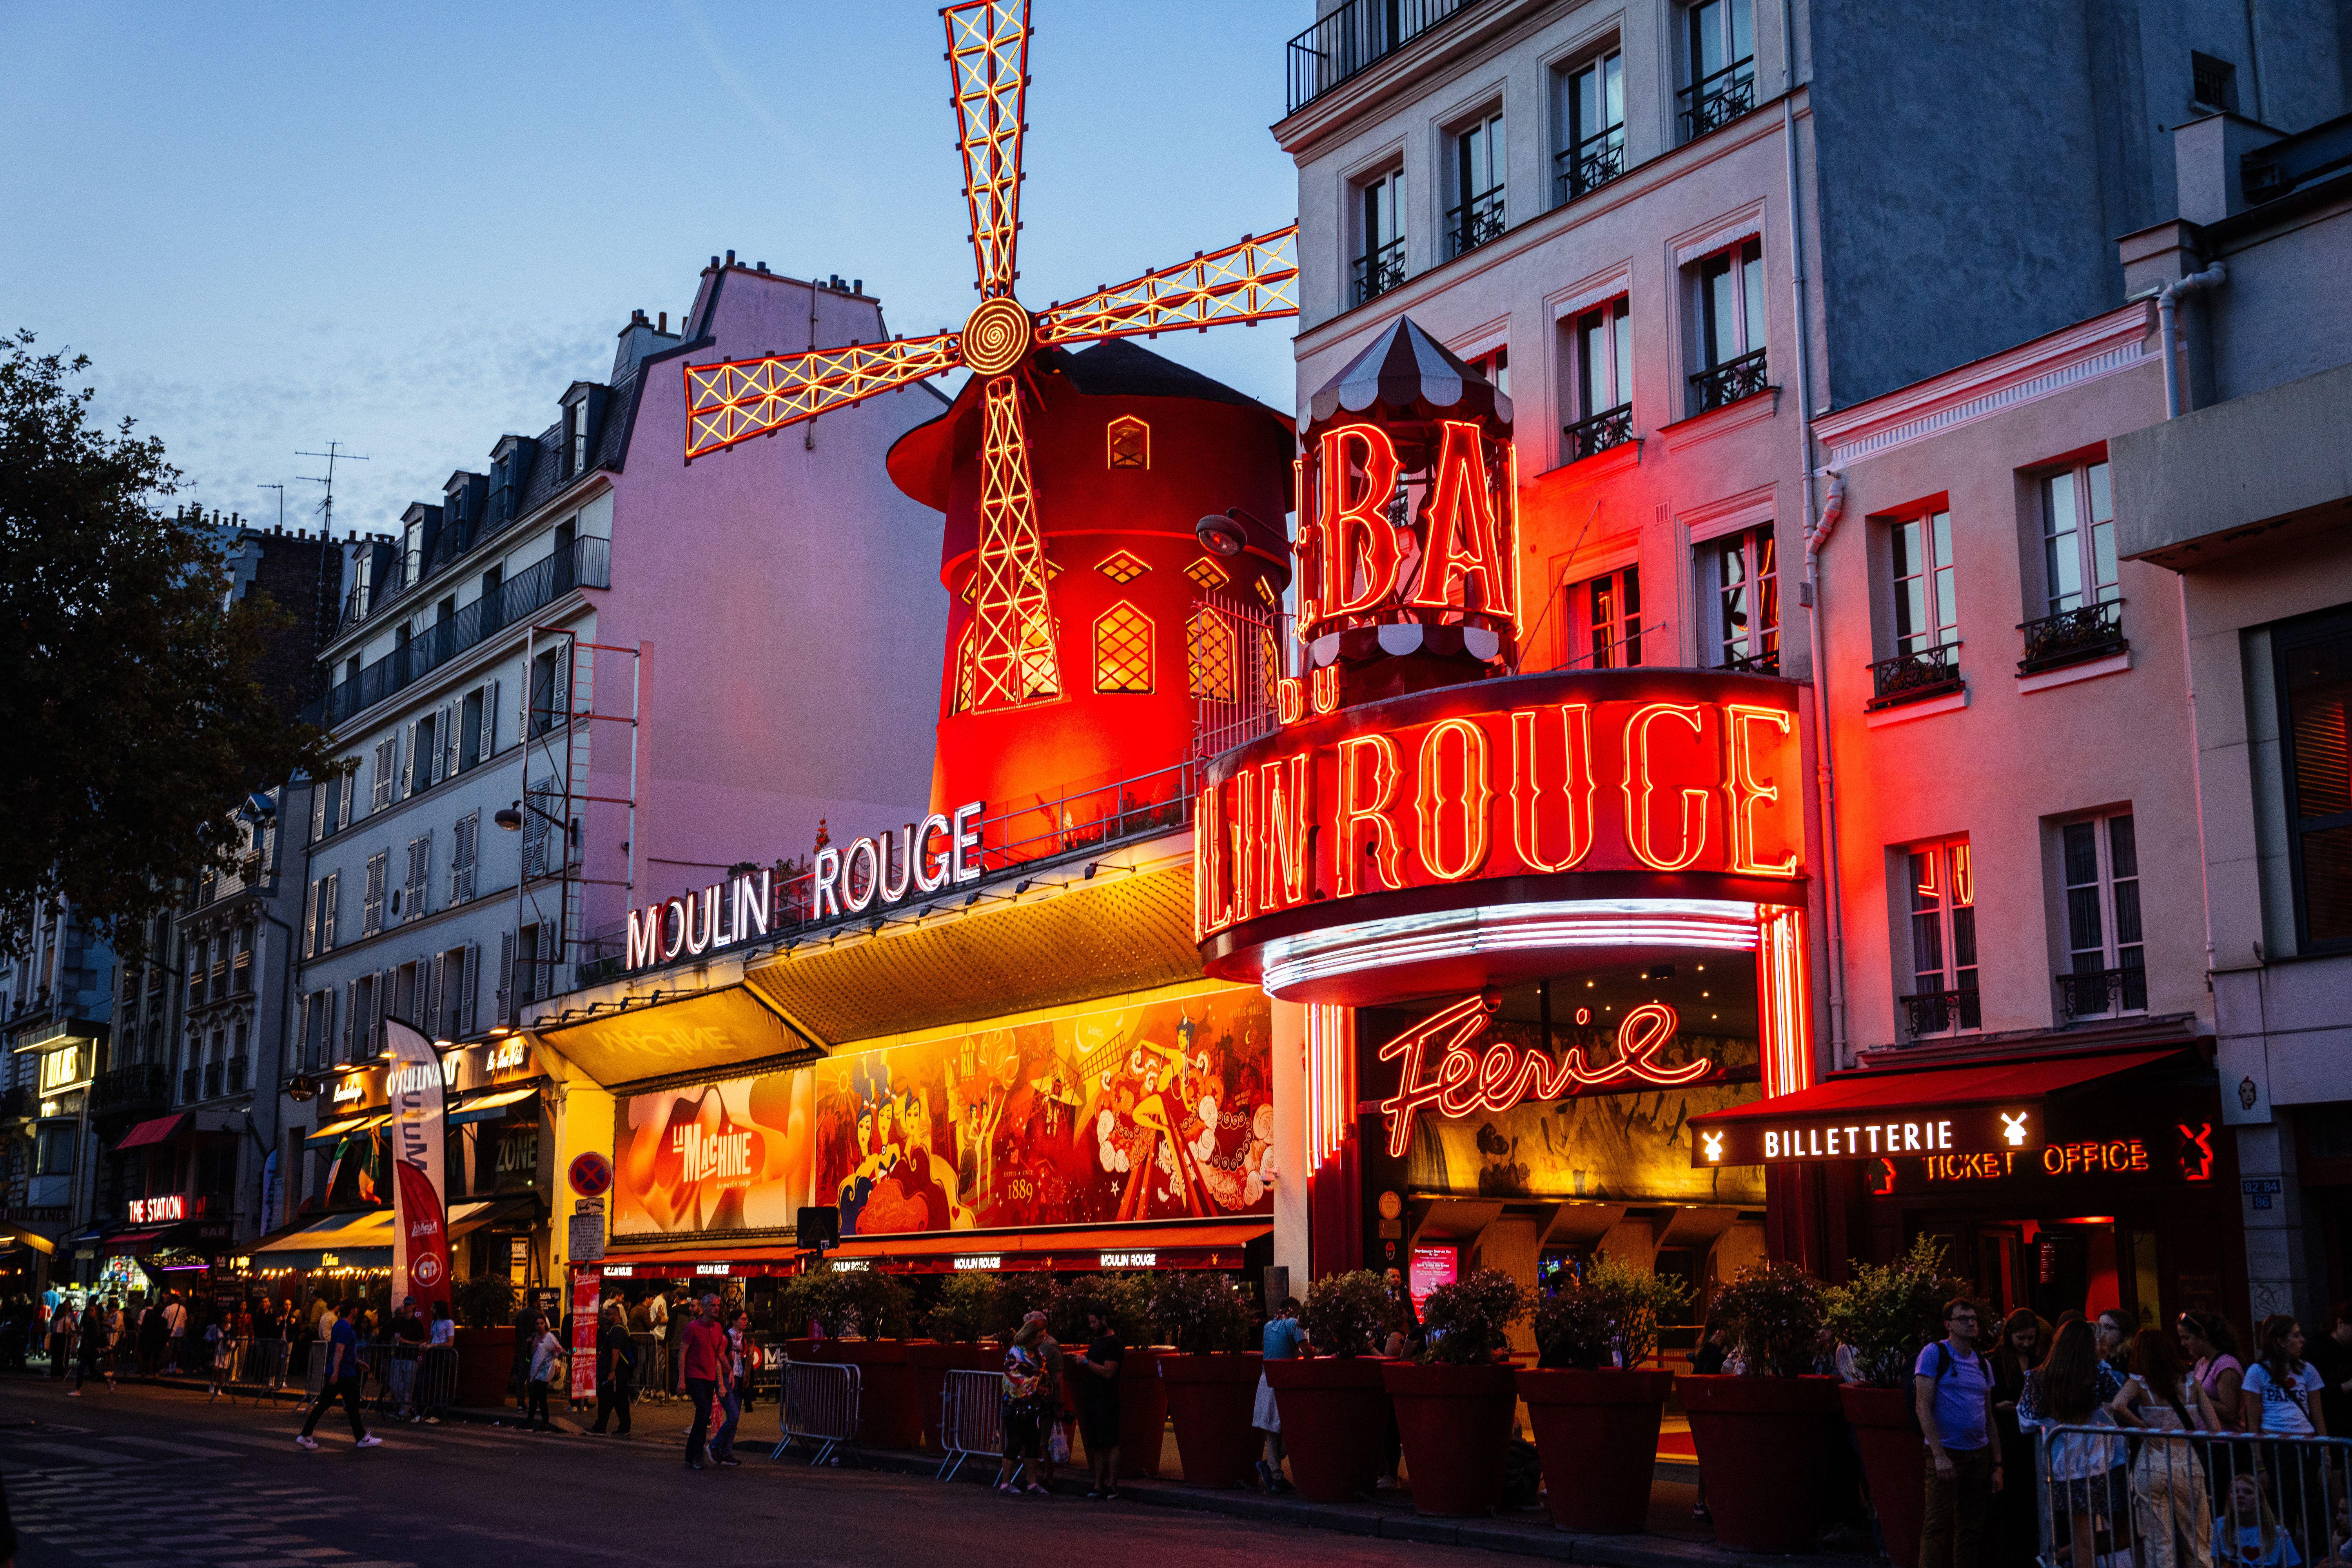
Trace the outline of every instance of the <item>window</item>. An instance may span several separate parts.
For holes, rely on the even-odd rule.
[[[375,746],[372,779],[372,811],[382,811],[393,804],[398,752],[398,742],[396,736],[388,735]]]
[[[404,921],[421,919],[427,911],[432,839],[429,831],[408,841],[405,878],[395,907]]]
[[[1631,399],[1633,377],[1633,353],[1628,300],[1622,296],[1578,315],[1572,322],[1570,359],[1574,384],[1572,403],[1578,420],[1565,428],[1566,461],[1574,462],[1622,444],[1632,437]]]
[[[1913,1037],[1980,1028],[1977,957],[1973,919],[1973,878],[1969,841],[1961,838],[1913,847],[1906,854],[1914,985],[1906,1004]]]
[[[1767,524],[1712,542],[1701,548],[1713,620],[1709,629],[1715,667],[1775,674],[1779,673],[1777,558],[1773,527]]]
[[[463,771],[477,765],[483,756],[482,738],[484,718],[487,709],[487,688],[478,688],[467,694],[460,704],[458,725],[458,770]]]
[[[2069,970],[2058,979],[2063,1015],[2069,1019],[2146,1011],[2147,996],[2134,818],[2128,812],[2063,825],[2059,830],[2069,951]]]
[[[1147,470],[1150,467],[1150,427],[1144,420],[1131,416],[1123,416],[1110,422],[1107,430],[1107,461],[1108,468]]]
[[[1565,202],[1584,195],[1619,177],[1624,171],[1624,116],[1622,54],[1613,48],[1563,75],[1560,116],[1564,144],[1556,156],[1556,200]]]
[[[484,637],[504,625],[503,600],[503,565],[494,565],[486,569],[481,575],[479,588],[478,635]]]
[[[2193,49],[2190,54],[2192,107],[2208,111],[2237,111],[2237,100],[2234,80],[2234,64]]]
[[[1484,355],[1467,362],[1470,367],[1479,373],[1500,393],[1507,396],[1510,394],[1509,357],[1507,345],[1499,345]]]
[[[2296,911],[2298,950],[2306,952],[2352,951],[2352,615],[2341,610],[2273,633],[2274,675],[2279,694],[2291,882]]]
[[[1123,549],[1115,552],[1097,563],[1097,570],[1116,584],[1123,584],[1144,574],[1149,569],[1147,564],[1132,553]]]
[[[1447,213],[1448,255],[1461,255],[1501,235],[1506,226],[1506,139],[1502,115],[1499,107],[1454,135],[1454,187],[1458,201]]]
[[[1697,267],[1700,370],[1690,376],[1693,415],[1703,414],[1767,390],[1765,342],[1765,287],[1760,241],[1753,237],[1701,260]]]
[[[1131,605],[1122,602],[1099,616],[1094,625],[1095,690],[1105,693],[1149,693],[1151,689],[1151,625],[1148,618]]]
[[[950,698],[950,712],[953,714],[971,711],[974,700],[976,674],[975,630],[968,626],[958,645],[953,687]]]
[[[75,1170],[77,1148],[77,1125],[69,1121],[44,1121],[36,1124],[34,1175],[70,1175]]]
[[[1190,694],[1196,699],[1215,701],[1236,700],[1235,656],[1231,631],[1223,618],[1205,606],[1196,609],[1187,623],[1187,653]]]
[[[1571,640],[1570,665],[1596,668],[1633,668],[1642,664],[1641,597],[1639,566],[1628,565],[1621,570],[1572,585],[1569,590]]]
[[[478,844],[479,811],[478,810],[457,819],[454,828],[448,904],[454,906],[471,901],[475,896]]]
[[[577,478],[586,471],[589,459],[589,423],[586,401],[583,399],[566,405],[564,411],[564,478],[569,479]]]
[[[1749,111],[1754,106],[1754,43],[1751,0],[1705,0],[1687,8],[1686,68],[1690,85],[1683,89],[1681,119],[1685,140],[1703,135]]]
[[[2049,616],[2116,601],[2119,596],[2113,505],[2108,464],[2098,460],[2045,479],[2042,483],[2045,578]]]
[[[568,694],[563,691],[563,671],[557,649],[551,649],[538,655],[533,661],[531,674],[531,734],[543,734],[555,727],[560,714],[568,709]]]
[[[1193,560],[1184,570],[1184,574],[1202,592],[1211,592],[1226,586],[1230,582],[1230,573],[1205,555]]]
[[[420,580],[425,568],[426,520],[418,514],[404,525],[403,552],[404,563],[402,580],[404,585],[413,585]],[[420,508],[415,510],[421,514],[425,509]]]
[[[439,719],[436,713],[427,713],[414,722],[410,750],[411,766],[407,780],[406,794],[413,795],[428,788],[433,782],[434,763],[438,755]]]
[[[1950,515],[1946,510],[1895,523],[1890,539],[1895,652],[1900,656],[1927,656],[1958,642],[1955,576]]]
[[[1360,305],[1401,284],[1405,277],[1404,238],[1402,230],[1403,175],[1401,169],[1386,173],[1358,187],[1361,247],[1355,266],[1354,302]]]

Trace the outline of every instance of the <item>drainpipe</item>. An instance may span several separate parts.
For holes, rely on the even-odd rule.
[[[1828,468],[1828,494],[1817,518],[1805,533],[1806,573],[1803,597],[1807,611],[1817,719],[1817,779],[1824,827],[1829,997],[1833,1065],[1843,1066],[1845,1043],[1845,1002],[1843,980],[1843,941],[1834,784],[1821,601],[1820,552],[1841,517],[1845,505],[1846,481],[1843,472]],[[1808,495],[1812,476],[1807,474]]]
[[[2210,994],[2216,959],[2201,782],[2201,743],[2200,740],[2185,572],[2176,572],[2184,668],[2184,687],[2190,736],[2192,796],[2197,823],[2200,886],[2204,909],[2205,979]],[[2209,268],[2165,285],[2157,294],[2162,350],[2167,421],[2177,418],[2185,411],[2185,392],[2181,382],[2176,308],[2179,300],[2196,289],[2217,288],[2229,281],[2225,264],[2217,260]]]

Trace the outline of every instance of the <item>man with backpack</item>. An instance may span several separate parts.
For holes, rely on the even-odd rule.
[[[1976,1350],[1979,1321],[1974,1302],[1963,1298],[1949,1301],[1942,1315],[1947,1336],[1923,1348],[1915,1367],[1915,1417],[1925,1441],[1927,1497],[1917,1568],[1977,1568],[1989,1499],[2002,1487],[2000,1456],[1993,1442],[1990,1367]]]

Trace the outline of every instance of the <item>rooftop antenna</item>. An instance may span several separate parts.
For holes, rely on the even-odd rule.
[[[341,451],[339,442],[331,440],[325,452],[298,451],[296,455],[326,458],[328,469],[324,476],[297,476],[306,482],[317,482],[325,487],[325,494],[318,509],[322,521],[320,531],[320,578],[313,608],[313,652],[324,647],[339,619],[343,557],[332,543],[332,486],[336,461],[366,461],[369,458]],[[313,684],[324,679],[323,669],[313,671]]]
[[[257,484],[256,488],[270,489],[278,492],[278,530],[281,533],[283,530],[284,488],[283,482],[275,484]]]
[[[305,481],[321,483],[327,489],[319,510],[322,517],[322,538],[331,536],[332,522],[332,485],[336,460],[353,461],[371,460],[367,457],[341,451],[339,442],[331,440],[325,452],[298,451],[296,455],[323,458],[327,459],[327,473],[323,476],[298,476]]]

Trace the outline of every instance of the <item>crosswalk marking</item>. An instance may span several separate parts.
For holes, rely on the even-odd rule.
[[[107,1441],[158,1451],[205,1458],[226,1458],[234,1457],[219,1449],[205,1447],[195,1445],[136,1436],[110,1434],[104,1436]]]
[[[137,1462],[133,1456],[76,1445],[36,1442],[15,1445],[17,1448],[56,1456],[82,1463],[107,1466],[127,1465]]]

